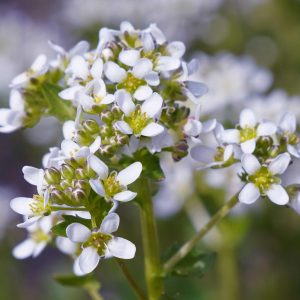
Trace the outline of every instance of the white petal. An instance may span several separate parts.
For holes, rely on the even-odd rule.
[[[18,213],[23,215],[28,216],[32,215],[32,211],[30,207],[30,206],[33,202],[33,200],[32,198],[22,197],[19,197],[15,198],[10,201],[10,205],[11,209]]]
[[[108,177],[108,173],[109,171],[107,165],[103,162],[97,157],[94,155],[92,155],[88,157],[88,165],[96,172],[100,179],[105,179]]]
[[[147,74],[146,74],[144,78],[147,83],[152,86],[158,86],[160,82],[160,80],[159,76],[157,72],[152,71]]]
[[[36,216],[34,217],[26,218],[24,222],[22,223],[17,224],[17,227],[20,228],[27,228],[31,226],[36,223],[40,218],[41,220],[41,216]]]
[[[72,73],[77,77],[86,81],[89,75],[89,68],[88,63],[82,56],[76,55],[71,60],[70,65],[69,67]]]
[[[275,175],[278,174],[283,174],[289,165],[291,158],[289,154],[288,153],[285,153],[278,155],[270,164],[268,168],[271,173]]]
[[[121,185],[126,186],[132,183],[137,180],[140,175],[142,171],[142,164],[139,162],[135,162],[124,169],[118,173],[117,178],[117,179]]]
[[[233,154],[233,145],[227,145],[224,150],[224,154],[223,157],[224,162],[225,162],[231,158]]]
[[[243,188],[239,194],[239,201],[246,204],[251,204],[255,202],[260,196],[260,192],[258,188],[252,183],[247,183]]]
[[[196,97],[200,97],[207,93],[208,91],[208,87],[204,84],[199,82],[193,81],[187,81],[186,84],[186,88]]]
[[[135,106],[132,100],[131,96],[127,91],[123,90],[120,90],[115,93],[115,95],[116,101],[121,110],[123,111],[126,116],[127,116],[135,110]]]
[[[93,94],[101,99],[106,96],[106,86],[103,80],[101,79],[97,79],[99,80],[94,81],[93,86]],[[102,105],[102,100],[101,103]]]
[[[124,64],[128,66],[132,67],[136,64],[140,57],[140,53],[138,50],[134,50],[130,49],[131,50],[124,50],[120,52],[119,56],[119,60]]]
[[[161,45],[165,43],[166,42],[166,38],[162,32],[157,26],[156,24],[150,24],[149,28],[150,32],[154,38],[157,44]]]
[[[78,243],[83,243],[88,240],[88,239],[91,235],[91,230],[82,224],[78,223],[73,223],[66,227],[66,234],[69,239],[73,242]]]
[[[135,29],[131,23],[127,21],[123,21],[122,23],[121,21],[120,28],[121,32],[130,32],[128,33],[133,32],[135,31]]]
[[[146,74],[147,74],[151,71],[152,71],[153,64],[152,63],[149,59],[145,58],[142,58],[137,62],[133,68],[132,72],[135,77],[140,78],[144,78]]]
[[[66,121],[63,125],[63,129],[62,127],[63,133],[63,135],[65,139],[70,140],[74,138],[75,136],[76,129],[75,128],[75,122],[70,120],[68,121]]]
[[[97,58],[93,64],[90,71],[91,74],[94,79],[101,79],[103,70],[103,63],[102,59],[98,58]]]
[[[99,149],[101,145],[101,138],[102,137],[98,136],[97,137],[94,141],[89,147],[89,149],[92,154],[96,153]]]
[[[246,127],[253,128],[255,127],[257,123],[255,115],[253,111],[249,109],[244,109],[240,114],[240,120],[239,122],[241,127],[244,128]]]
[[[18,259],[24,259],[29,257],[32,255],[35,248],[36,244],[32,239],[28,238],[19,244],[15,247],[14,248],[12,252],[14,257]]]
[[[28,166],[24,166],[22,169],[22,171],[24,175],[24,179],[29,183],[36,186],[40,183],[42,176],[43,178],[44,172],[42,169],[40,169],[34,167]]]
[[[82,272],[85,274],[92,272],[97,266],[100,260],[100,258],[98,254],[96,249],[92,247],[88,247],[84,249],[83,250],[79,257],[79,266]]]
[[[45,241],[43,242],[41,242],[37,244],[33,252],[32,257],[34,258],[40,255],[42,251],[46,248],[47,244]]]
[[[65,52],[64,48],[50,40],[48,40],[48,44],[50,47],[51,48],[60,55],[64,55],[66,54],[66,50]]]
[[[107,104],[105,105],[113,103],[115,100],[115,96],[111,94],[109,94],[103,98],[101,102],[101,104]]]
[[[65,100],[75,100],[75,95],[76,97],[77,92],[83,91],[83,87],[79,85],[78,85],[65,89],[58,93],[59,97],[60,97]]]
[[[89,49],[90,44],[86,41],[79,41],[75,46],[70,49],[68,53],[69,57],[72,57],[76,55],[82,55],[86,53]]]
[[[125,79],[127,75],[126,71],[118,65],[116,63],[109,61],[110,62],[106,62],[104,66],[104,73],[107,78],[112,82],[114,83],[118,83]]]
[[[124,134],[132,134],[133,132],[132,128],[124,121],[117,121],[115,124],[115,128]]]
[[[142,42],[143,48],[146,53],[152,52],[155,48],[154,42],[152,37],[150,33],[144,32],[142,35]]]
[[[125,239],[118,237],[113,237],[109,242],[107,246],[108,249],[111,254],[115,257],[123,259],[132,259],[135,255],[136,249],[135,245],[131,242]]]
[[[69,238],[59,236],[59,237],[56,238],[56,245],[59,250],[63,253],[66,254],[71,255],[75,254],[78,248],[78,245],[70,240]]]
[[[254,155],[250,154],[244,154],[241,160],[242,166],[246,172],[250,175],[254,174],[257,171],[261,168],[261,165],[257,158]]]
[[[74,142],[69,140],[63,140],[61,144],[61,149],[66,156],[70,157],[74,156],[76,152],[80,149],[78,145]]]
[[[184,133],[189,136],[197,136],[201,133],[202,129],[202,125],[201,122],[193,119],[191,119],[185,124],[184,129]]]
[[[46,55],[42,54],[38,56],[35,60],[31,66],[31,69],[36,72],[38,72],[43,71],[43,70],[45,67],[47,63],[47,59]]]
[[[256,147],[256,139],[253,139],[246,141],[242,143],[241,144],[241,148],[243,152],[249,154],[253,153]]]
[[[153,122],[149,124],[139,133],[143,136],[149,137],[153,137],[158,135],[162,133],[164,131],[164,127],[161,125]]]
[[[296,118],[295,114],[291,113],[285,113],[281,120],[279,124],[280,129],[284,132],[294,133],[296,130]]]
[[[288,144],[287,147],[288,152],[293,156],[297,157],[295,158],[300,158],[300,153],[299,149],[295,146]]]
[[[110,234],[116,231],[117,231],[118,227],[119,227],[120,219],[117,213],[109,213],[103,220],[100,227],[99,232]]]
[[[158,71],[172,71],[178,69],[180,65],[180,61],[178,58],[174,58],[170,56],[160,56],[157,61],[157,65],[155,69]]]
[[[228,130],[224,130],[224,132],[222,134],[222,138],[223,142],[228,143],[239,143],[240,141],[240,134],[239,130],[235,129],[226,129]]]
[[[21,92],[18,90],[12,89],[10,93],[10,95],[9,104],[11,109],[19,111],[24,111],[24,101]],[[0,123],[1,125],[1,120]]]
[[[202,123],[202,132],[204,133],[208,133],[212,131],[216,128],[217,123],[216,119],[210,119],[212,120],[208,120]]]
[[[278,205],[284,205],[288,204],[289,200],[289,196],[286,191],[282,186],[277,184],[273,184],[267,192],[266,190],[266,193],[270,200],[274,203]]]
[[[103,186],[100,180],[98,179],[91,179],[93,180],[89,180],[90,185],[93,190],[99,195],[103,197],[105,196],[105,191]]]
[[[186,49],[184,43],[183,43],[179,41],[175,41],[168,44],[167,49],[168,53],[173,57],[180,58],[184,55]]]
[[[81,270],[81,269],[79,265],[79,257],[78,257],[74,260],[73,267],[73,271],[76,276],[82,276],[86,274]]]
[[[153,93],[142,105],[141,108],[142,113],[146,113],[147,117],[152,118],[160,112],[162,107],[163,101],[162,97],[157,93]]]
[[[152,90],[149,86],[145,85],[139,87],[138,88],[135,92],[133,96],[134,96],[134,98],[140,101],[144,100],[151,96],[152,92]]]
[[[266,123],[261,123],[257,128],[257,136],[265,136],[272,135],[276,133],[277,129],[276,125],[270,122],[264,122]]]
[[[137,195],[137,193],[127,190],[128,191],[121,192],[114,195],[113,199],[117,201],[123,202],[127,202],[133,200]]]

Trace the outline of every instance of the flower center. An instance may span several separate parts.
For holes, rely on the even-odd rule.
[[[224,155],[225,149],[222,147],[217,147],[215,157],[214,155],[214,160],[217,162],[222,162],[224,159]]]
[[[51,237],[46,233],[42,230],[40,229],[38,229],[36,230],[30,234],[32,241],[33,239],[36,243],[45,242],[49,242],[51,239]]]
[[[44,215],[49,215],[51,211],[49,204],[46,205],[46,208],[44,203],[45,201],[43,197],[39,195],[33,195],[33,202],[30,204],[30,208],[33,214],[33,215],[37,216]]]
[[[100,256],[101,256],[105,255],[107,242],[108,243],[111,239],[112,237],[111,235],[99,232],[94,232],[96,233],[92,233],[90,237],[83,245],[84,248],[91,247],[95,248]]]
[[[255,184],[259,189],[262,194],[269,189],[272,184],[276,184],[280,182],[280,179],[272,174],[267,167],[263,166],[256,172],[252,175],[249,176],[249,181]]]
[[[117,175],[116,172],[112,172],[103,182],[104,189],[106,194],[109,198],[113,197],[114,195],[122,191],[122,190],[121,186],[119,182],[116,178]]]
[[[125,121],[129,124],[133,131],[133,133],[137,135],[140,134],[143,129],[150,123],[151,119],[148,118],[146,114],[141,112],[141,108],[140,107],[136,107],[138,108],[127,117],[125,117]]]
[[[136,91],[139,86],[144,85],[147,83],[143,80],[135,77],[130,73],[128,73],[127,76],[124,81],[117,85],[119,86],[116,86],[120,89],[124,89],[128,91],[128,92],[132,94]]]
[[[240,140],[242,143],[249,140],[256,138],[257,134],[256,133],[256,128],[245,127],[240,130]]]

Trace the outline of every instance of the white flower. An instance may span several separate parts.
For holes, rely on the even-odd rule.
[[[123,90],[119,90],[116,95],[116,98],[118,105],[125,115],[124,120],[115,122],[115,127],[121,132],[125,134],[133,134],[139,136],[153,137],[161,134],[164,130],[163,126],[155,122],[154,118],[161,113],[163,101],[161,96],[157,93],[153,93],[149,98],[145,100],[141,106],[136,106],[133,102],[131,98],[129,93]]]
[[[300,150],[299,139],[297,135],[296,134],[296,129],[297,125],[296,118],[295,114],[291,113],[285,113],[280,121],[278,130],[280,134],[284,137],[287,142],[287,149],[290,154],[298,158],[300,158]]]
[[[104,66],[104,73],[107,78],[113,83],[118,84],[117,87],[119,90],[123,89],[130,93],[137,101],[142,101],[150,97],[153,92],[151,86],[158,86],[160,82],[158,73],[153,71],[153,64],[151,60],[146,58],[140,58],[140,51],[131,49],[133,50],[124,50],[120,52],[119,57],[120,62],[132,68],[128,72],[116,63],[111,61],[106,62]]]
[[[20,88],[25,86],[29,83],[31,78],[36,78],[44,74],[48,71],[49,66],[47,62],[47,58],[45,55],[41,54],[35,60],[31,66],[28,70],[20,74],[13,79],[10,85],[10,87],[15,88]]]
[[[197,137],[198,136],[202,133],[208,133],[215,129],[217,123],[216,119],[212,119],[204,122],[200,122],[199,118],[200,118],[201,107],[199,103],[195,109],[194,114],[191,114],[183,128],[184,132],[187,136],[193,137]]]
[[[24,110],[24,102],[21,93],[17,90],[13,89],[10,93],[10,98],[9,102],[10,106],[10,110],[5,108],[0,109],[0,132],[3,133],[9,133],[14,131],[22,127],[23,125],[23,120],[26,115],[25,111]]]
[[[270,136],[276,133],[277,129],[276,125],[270,122],[265,122],[258,124],[255,115],[252,110],[248,109],[244,109],[240,114],[239,129],[229,129],[224,131],[223,136],[223,142],[231,144],[233,143],[240,144],[242,151],[249,154],[254,152],[256,145],[256,141],[259,137],[266,136]]]
[[[286,170],[289,164],[291,159],[289,153],[284,153],[279,155],[274,159],[267,165],[261,165],[257,158],[251,154],[245,154],[242,158],[241,162],[243,168],[247,174],[247,179],[248,183],[244,186],[239,195],[239,201],[248,204],[254,203],[261,195],[266,196],[274,203],[280,205],[286,205],[289,201],[289,196],[284,188],[280,184],[281,181],[278,175],[283,174]]]
[[[101,258],[106,258],[115,257],[123,259],[131,259],[135,256],[136,248],[133,243],[125,239],[119,237],[115,237],[111,234],[118,229],[120,220],[118,215],[114,213],[109,213],[103,220],[98,231],[92,231],[85,226],[79,223],[74,223],[68,226],[66,230],[66,234],[71,241],[75,243],[82,243],[82,251],[74,263],[74,271],[79,275],[90,273],[96,268]]]
[[[29,237],[19,244],[13,248],[13,256],[18,259],[23,259],[27,258],[31,256],[36,258],[44,249],[51,240],[52,217],[48,216],[41,219],[36,223],[26,228],[29,233]]]
[[[90,180],[90,184],[93,190],[98,194],[106,199],[124,202],[130,201],[136,197],[137,193],[127,190],[127,186],[137,180],[140,175],[142,171],[142,165],[140,162],[136,162],[130,165],[118,173],[114,172],[109,173],[109,170],[105,163],[100,160],[99,158],[94,155],[88,156],[88,164],[96,173],[98,177]]]

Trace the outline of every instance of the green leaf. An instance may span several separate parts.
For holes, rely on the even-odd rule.
[[[61,236],[66,237],[66,229],[70,224],[74,223],[78,223],[82,224],[91,229],[91,221],[87,219],[82,218],[78,216],[67,215],[63,215],[64,221],[56,225],[51,229],[54,234],[58,236]]]
[[[160,181],[164,179],[165,177],[160,165],[160,161],[158,156],[150,153],[147,148],[143,148],[139,150],[131,157],[125,155],[121,158],[120,163],[122,164],[128,165],[134,162],[139,161],[142,163],[143,167],[142,177],[143,176],[153,180]]]
[[[96,280],[92,274],[89,274],[84,276],[66,275],[58,275],[54,276],[55,281],[60,284],[64,286],[72,287],[76,287],[88,289],[97,291],[100,289],[101,283]]]
[[[216,258],[216,252],[205,252],[201,249],[195,247],[188,255],[178,262],[170,273],[165,275],[182,276],[186,277],[189,276],[202,277],[210,268],[213,264]],[[177,244],[171,247],[166,253],[163,257],[165,261],[169,258],[179,250],[181,246]]]

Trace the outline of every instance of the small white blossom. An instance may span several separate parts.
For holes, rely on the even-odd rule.
[[[82,251],[74,263],[74,270],[77,275],[81,275],[89,273],[95,269],[102,258],[106,258],[115,257],[123,259],[131,259],[135,256],[136,248],[133,243],[123,238],[114,236],[111,234],[118,229],[120,220],[118,215],[114,213],[109,213],[103,220],[98,231],[92,231],[85,226],[79,223],[73,223],[67,227],[66,232],[68,238],[73,242],[82,244]]]

